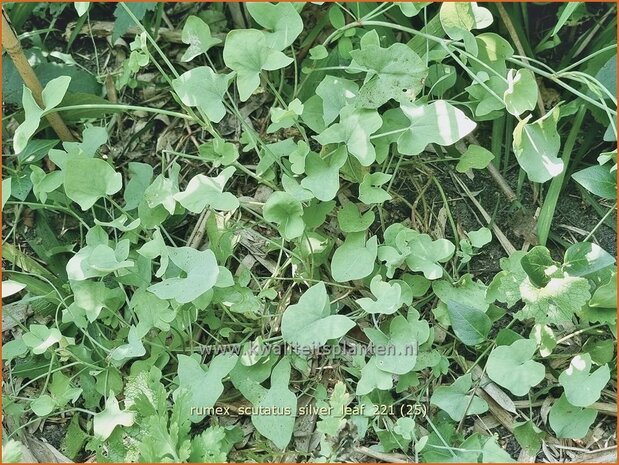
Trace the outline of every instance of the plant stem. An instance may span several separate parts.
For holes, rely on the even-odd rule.
[[[537,233],[539,245],[546,245],[557,203],[559,199],[569,161],[587,109],[587,106],[581,106],[574,120],[574,122],[567,139],[564,147],[562,159],[564,166],[562,173],[552,179],[543,204],[540,213],[537,224]]]
[[[41,108],[45,108],[42,98],[42,93],[43,89],[35,73],[27,59],[19,42],[11,26],[3,9],[2,10],[2,44],[10,57],[27,88],[31,91],[34,98],[37,103]],[[75,138],[62,119],[56,112],[58,110],[53,110],[44,113],[50,125],[62,141],[74,142]]]
[[[170,116],[192,121],[199,122],[199,121],[190,116],[185,114],[167,110],[155,108],[130,105],[116,104],[83,104],[79,105],[73,105],[62,107],[54,108],[51,112],[56,112],[76,110],[95,110],[99,109],[104,110],[133,111],[142,111]],[[49,112],[44,112],[43,115],[47,115]]]

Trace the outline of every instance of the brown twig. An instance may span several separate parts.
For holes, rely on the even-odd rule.
[[[26,57],[3,8],[2,13],[2,44],[13,62],[24,83],[32,93],[35,100],[40,107],[44,107],[42,99],[42,87],[38,79]],[[50,125],[62,141],[75,141],[75,138],[58,113],[48,113],[46,117]]]
[[[201,214],[192,231],[187,241],[187,246],[192,248],[199,249],[206,231],[207,221],[210,215],[210,210],[204,209]]]
[[[407,456],[400,454],[393,454],[376,451],[364,446],[358,446],[354,448],[355,451],[364,455],[370,457],[390,463],[406,463],[411,461]]]
[[[492,220],[492,218],[474,196],[468,188],[454,173],[450,173],[452,177],[475,206],[488,224],[491,224],[491,227],[495,235],[506,252],[510,255],[514,253],[516,249],[498,226]]]
[[[497,184],[498,186],[505,195],[510,203],[518,199],[517,197],[507,182],[501,174],[491,162],[486,168],[489,173]],[[474,135],[472,134],[466,137],[474,144],[477,145],[481,145]]]

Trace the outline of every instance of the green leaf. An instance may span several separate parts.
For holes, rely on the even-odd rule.
[[[264,176],[275,163],[280,163],[281,158],[287,156],[299,148],[292,138],[288,138],[274,143],[263,145],[263,148],[259,151],[260,161],[256,168],[256,174],[260,176]],[[247,151],[246,147],[243,151]]]
[[[557,123],[560,113],[558,105],[535,122],[529,123],[531,115],[520,121],[513,131],[513,149],[519,164],[527,174],[530,181],[542,183],[562,173],[564,168],[564,162],[557,157],[560,147],[560,137],[557,131]]]
[[[129,306],[136,314],[139,322],[138,326],[145,329],[147,331],[154,327],[166,331],[170,331],[170,323],[174,321],[177,312],[169,306],[168,302],[159,298],[143,289],[138,289],[132,296]]]
[[[554,403],[549,413],[549,422],[552,429],[556,434],[558,439],[580,439],[586,436],[595,420],[597,416],[596,409],[576,407],[571,405],[564,394]]]
[[[43,108],[39,107],[34,98],[30,89],[24,85],[22,97],[22,104],[25,114],[24,120],[15,131],[13,138],[13,147],[16,154],[21,153],[26,147],[30,138],[34,135],[38,128],[44,112],[48,111],[58,106],[62,100],[70,84],[71,78],[67,76],[61,76],[48,82],[42,92],[42,98]]]
[[[308,229],[315,229],[322,225],[326,220],[327,216],[332,211],[336,204],[335,200],[321,202],[317,200],[313,200],[309,206],[304,208],[303,219]],[[308,252],[313,253],[309,249]]]
[[[120,345],[111,351],[109,356],[112,360],[119,361],[124,361],[128,359],[142,357],[147,352],[142,342],[142,338],[146,335],[147,331],[145,327],[140,327],[139,329],[135,326],[130,326],[128,333],[128,343]]]
[[[359,186],[359,200],[367,205],[374,204],[378,204],[392,199],[392,196],[386,191],[380,187],[390,181],[393,175],[378,172],[366,174]]]
[[[212,163],[215,168],[221,165],[226,166],[233,164],[238,159],[239,155],[237,146],[233,143],[227,142],[219,138],[215,138],[199,146],[199,155],[208,161]]]
[[[478,78],[469,86],[465,88],[473,100],[474,110],[474,115],[481,121],[487,119],[493,119],[499,116],[504,107],[503,99],[499,96],[504,93],[507,88],[507,83],[501,77],[493,74],[489,76],[485,70],[477,74]]]
[[[251,16],[258,24],[271,32],[265,32],[266,42],[267,46],[280,51],[293,44],[296,39],[303,30],[303,22],[299,14],[293,5],[286,3],[274,3],[246,3],[247,10]]]
[[[519,444],[530,456],[534,456],[538,453],[542,446],[542,439],[544,434],[531,420],[524,422],[514,422],[514,436]]]
[[[450,259],[455,251],[455,246],[448,239],[438,239],[434,241],[428,234],[419,234],[409,242],[410,253],[406,259],[407,266],[413,271],[422,272],[426,278],[431,280],[438,279],[443,276],[443,268],[437,263],[445,263]]]
[[[135,420],[136,413],[120,409],[118,401],[115,397],[113,392],[110,392],[109,396],[106,400],[105,405],[105,409],[101,412],[95,414],[93,418],[93,425],[94,435],[102,440],[107,440],[117,426],[123,426],[128,427],[133,425]]]
[[[328,52],[326,48],[322,44],[318,44],[310,49],[309,51],[310,57],[312,60],[320,60],[325,58],[328,57]]]
[[[559,382],[563,387],[565,391],[565,396],[571,405],[578,407],[587,407],[591,405],[600,398],[602,389],[604,388],[610,379],[610,372],[609,368],[606,364],[591,373],[591,356],[587,353],[577,355],[571,360],[570,365],[558,378]]]
[[[10,177],[2,180],[2,208],[4,211],[4,207],[11,195],[11,179]]]
[[[2,297],[3,299],[11,296],[20,292],[25,288],[26,288],[26,284],[9,279],[2,281]]]
[[[490,305],[485,301],[486,289],[484,284],[478,281],[473,281],[472,276],[468,274],[462,277],[458,282],[453,285],[447,280],[433,281],[432,286],[433,290],[437,297],[445,304],[449,304],[451,300],[473,308],[485,314]]]
[[[491,436],[484,444],[482,450],[482,463],[514,463],[516,462],[511,456],[505,449],[504,446],[498,444],[496,436]]]
[[[508,87],[503,96],[504,103],[508,112],[517,117],[527,111],[532,111],[537,103],[538,93],[537,83],[535,77],[531,71],[527,69],[514,70],[510,69],[507,75]]]
[[[112,221],[106,222],[101,221],[97,219],[94,220],[95,224],[101,226],[117,229],[118,231],[125,232],[133,231],[139,227],[141,221],[139,218],[130,222],[131,223],[127,224],[128,218],[126,214],[122,214],[117,218],[113,219]]]
[[[14,439],[10,439],[2,444],[2,458],[4,463],[24,463],[23,454],[23,450],[25,447],[22,443]]]
[[[20,358],[25,355],[28,351],[28,347],[23,340],[23,338],[19,338],[7,342],[2,345],[2,360],[6,360],[7,364],[16,358]]]
[[[114,15],[115,19],[114,23],[114,27],[112,31],[112,44],[121,37],[135,24],[123,6],[123,5],[118,4],[114,11]],[[125,5],[140,22],[148,11],[153,11],[157,6],[157,2],[142,2],[136,3],[130,2]]]
[[[74,303],[71,305],[82,309],[89,322],[94,322],[99,316],[103,309],[108,309],[114,311],[119,309],[125,303],[125,296],[121,288],[108,288],[104,282],[98,282],[85,280],[83,281],[70,281],[71,289],[74,294]]]
[[[369,210],[362,215],[354,203],[351,202],[344,205],[338,212],[337,216],[340,229],[345,233],[366,231],[371,226],[375,219],[375,215],[373,211]]]
[[[522,268],[528,276],[531,282],[538,287],[544,287],[551,279],[550,275],[557,271],[557,267],[558,263],[553,260],[548,249],[543,246],[536,246],[529,251],[521,260],[521,264]]]
[[[360,396],[368,394],[375,389],[384,390],[390,390],[393,386],[393,376],[391,373],[380,370],[377,365],[376,357],[372,357],[367,363],[361,371],[361,376],[357,384],[356,391],[356,395]]]
[[[492,234],[491,230],[485,227],[483,227],[475,231],[468,231],[466,234],[470,241],[472,246],[476,248],[481,248],[492,241]]]
[[[79,399],[83,391],[82,389],[72,386],[72,380],[59,371],[53,374],[51,382],[48,387],[49,391],[57,406],[61,408],[65,407],[69,402],[74,403]]]
[[[545,366],[532,360],[532,358],[536,350],[536,346],[535,342],[529,339],[522,339],[514,342],[508,346],[500,346],[493,349],[488,358],[486,369],[489,378],[501,386],[506,388],[511,391],[514,395],[523,396],[529,392],[530,388],[537,385],[544,379],[545,373]]]
[[[392,319],[389,329],[389,336],[387,336],[380,331],[373,328],[366,328],[364,331],[372,343],[375,355],[372,357],[375,359],[376,367],[382,371],[400,375],[410,372],[416,366],[418,345],[423,342],[420,338],[421,333],[415,322],[409,322],[405,317],[399,315]]]
[[[616,100],[617,96],[617,75],[616,71],[617,67],[617,55],[615,54],[608,59],[608,60],[596,74],[595,79],[601,83],[611,94]],[[580,3],[581,7],[585,4]],[[607,95],[603,96],[608,99]]]
[[[324,158],[314,152],[309,152],[305,159],[305,170],[306,176],[301,182],[301,186],[311,191],[318,200],[325,202],[334,199],[339,189],[339,169],[346,163],[348,155],[346,149],[342,146],[335,150],[328,158]]]
[[[49,151],[57,145],[59,141],[58,139],[35,139],[29,141],[23,152],[19,153],[17,158],[20,163],[35,163],[45,157]]]
[[[395,313],[402,305],[401,286],[397,283],[383,282],[380,275],[376,275],[372,280],[370,284],[370,289],[376,300],[366,297],[355,300],[357,304],[362,307],[365,312],[372,314],[385,314],[387,315]]]
[[[308,202],[314,199],[312,192],[302,187],[296,179],[283,174],[282,177],[282,185],[286,193],[290,195],[294,199],[299,202]]]
[[[33,401],[31,402],[30,406],[33,412],[39,417],[43,417],[49,415],[55,408],[56,404],[52,397],[46,394],[43,394]]]
[[[360,50],[353,50],[350,54],[353,59],[350,67],[354,69],[360,68],[366,72],[366,78],[357,98],[356,105],[359,107],[376,109],[392,99],[402,103],[412,100],[420,93],[424,86],[424,81],[428,73],[428,69],[420,57],[405,44],[401,43],[395,43],[386,49],[374,44],[365,46]]]
[[[344,282],[354,280],[361,279],[371,274],[374,269],[378,246],[376,236],[369,237],[366,243],[365,236],[365,232],[349,233],[344,242],[335,252],[332,258],[331,265],[331,273],[334,280],[338,282]]]
[[[536,324],[531,331],[529,338],[535,341],[539,348],[539,352],[542,357],[548,357],[553,351],[557,344],[556,338],[553,331],[550,327],[546,325]]]
[[[479,78],[485,73],[493,75],[495,73],[489,73],[488,67],[496,71],[499,76],[505,76],[507,72],[506,60],[513,57],[514,51],[509,42],[503,37],[495,33],[487,32],[476,36],[476,41],[478,48],[478,55],[477,57],[480,62],[476,60],[469,63],[472,69]],[[501,81],[501,85],[503,89],[506,87],[505,81],[497,76]],[[503,91],[497,95],[502,95]]]
[[[320,97],[322,101],[322,107],[324,124],[329,125],[337,118],[343,108],[349,105],[353,108],[359,89],[358,85],[353,81],[328,75],[327,74],[316,88],[316,95]]]
[[[454,421],[461,421],[467,415],[477,415],[488,411],[488,405],[484,400],[473,394],[469,394],[472,386],[472,375],[469,373],[458,378],[449,386],[440,386],[435,389],[430,400],[432,404],[437,406],[449,414]]]
[[[271,376],[271,387],[257,404],[257,408],[263,411],[269,411],[272,413],[262,415],[256,414],[252,415],[251,419],[254,426],[258,432],[273,442],[278,448],[283,449],[289,444],[294,429],[295,419],[297,408],[297,401],[296,397],[289,389],[290,375],[291,371],[290,364],[287,358],[284,358],[274,367]]]
[[[89,245],[79,250],[68,262],[66,268],[68,279],[74,281],[81,281],[95,277],[102,277],[125,268],[130,268],[134,266],[133,260],[127,260],[129,241],[126,239],[117,244],[116,249],[113,249],[105,243]]]
[[[188,247],[182,247],[178,248],[168,247],[169,258],[178,268],[184,272],[185,276],[180,276],[168,278],[158,283],[152,285],[147,289],[161,299],[173,299],[180,303],[188,303],[196,299],[208,291],[215,286],[220,272],[214,253],[209,249],[201,251]]]
[[[295,124],[300,116],[303,114],[304,106],[299,99],[295,98],[288,106],[287,109],[276,107],[271,108],[271,118],[272,124],[269,125],[267,129],[267,133],[273,133],[281,129],[289,128]]]
[[[489,318],[486,314],[475,307],[460,303],[451,299],[447,304],[447,308],[452,326],[457,337],[466,345],[476,345],[486,340],[491,327],[491,322]]]
[[[263,215],[266,221],[272,222],[278,225],[278,229],[283,238],[289,241],[301,236],[305,228],[303,220],[303,209],[302,204],[287,192],[273,192],[263,207]]]
[[[542,288],[535,287],[527,277],[520,286],[521,299],[525,304],[524,308],[515,314],[515,318],[522,320],[530,318],[534,319],[536,323],[559,323],[572,321],[573,316],[583,308],[590,298],[589,283],[585,278],[569,277],[562,278],[551,278],[547,285]]]
[[[397,140],[397,147],[402,154],[411,155],[420,154],[429,144],[436,143],[443,146],[452,145],[473,131],[477,127],[476,123],[467,117],[463,111],[443,100],[438,100],[429,104],[415,105],[402,105],[401,110],[411,123]]]
[[[82,1],[78,2],[73,2],[74,7],[78,15],[79,18],[88,12],[90,6],[90,2],[85,2]]]
[[[328,340],[337,339],[345,335],[356,324],[349,318],[342,315],[331,315],[331,307],[324,283],[319,282],[307,290],[300,298],[297,304],[292,305],[287,308],[282,317],[281,328],[282,337],[287,343],[302,347],[309,347],[314,348],[324,345]]]
[[[441,24],[446,34],[453,40],[463,40],[468,51],[476,56],[478,49],[473,35],[470,31],[474,29],[482,29],[492,24],[493,20],[492,16],[489,10],[482,7],[478,7],[476,3],[452,3],[448,2],[441,5],[439,16]]]
[[[499,302],[506,303],[508,308],[512,307],[521,299],[520,289],[520,285],[527,276],[522,268],[521,261],[522,257],[526,254],[524,251],[515,251],[509,258],[500,258],[500,264],[502,271],[495,276],[488,287],[487,294],[488,301],[493,301],[498,300]]]
[[[551,37],[556,36],[570,18],[579,7],[583,6],[583,2],[570,2],[563,5],[562,11],[559,9],[557,21],[551,33]]]
[[[82,153],[89,157],[95,157],[99,148],[108,142],[108,133],[106,127],[97,127],[88,125],[82,132],[82,142],[64,142],[63,147],[69,154],[78,154]]]
[[[431,4],[431,2],[394,2],[400,9],[403,14],[408,17],[414,17],[427,6]]]
[[[31,165],[31,171],[30,178],[33,188],[33,193],[42,203],[46,203],[49,194],[59,188],[64,182],[64,176],[62,171],[54,171],[46,174],[42,169],[35,165]],[[10,181],[10,177],[6,179]]]
[[[90,209],[99,199],[116,193],[120,191],[122,187],[122,175],[118,173],[105,161],[100,159],[77,157],[70,156],[63,170],[64,178],[63,184],[66,195],[72,200],[79,204],[83,211]]]
[[[190,399],[190,405],[199,409],[213,407],[223,392],[224,388],[222,381],[232,370],[237,363],[238,355],[229,353],[216,355],[210,363],[207,371],[202,366],[195,358],[180,354],[178,356],[178,380],[179,388],[173,392],[173,399],[176,401],[183,390],[189,391]],[[197,423],[203,420],[206,414],[191,414],[189,417],[192,423]]]
[[[123,197],[125,201],[125,210],[128,211],[132,210],[138,207],[148,186],[151,184],[153,176],[153,167],[147,163],[135,162],[129,162],[128,167],[128,171],[130,178],[123,192]]]
[[[191,454],[188,460],[189,463],[223,463],[227,461],[228,454],[235,444],[243,439],[243,431],[237,426],[210,426],[199,435],[195,436],[191,439]]]
[[[156,229],[153,233],[151,240],[144,243],[137,251],[140,255],[151,260],[160,257],[160,266],[155,275],[159,279],[166,271],[169,261],[169,252],[162,235],[159,229]]]
[[[617,198],[617,188],[616,173],[611,171],[610,165],[595,165],[577,172],[572,175],[572,178],[588,191],[600,197],[613,200]]]
[[[588,304],[589,307],[612,308],[616,308],[617,304],[617,274],[615,269],[608,278],[604,279],[594,292]]]
[[[564,256],[564,261],[563,270],[572,276],[586,276],[613,265],[616,261],[614,257],[596,244],[587,242],[574,244],[567,249]]]
[[[237,169],[234,167],[226,167],[218,176],[214,178],[199,174],[192,178],[184,191],[174,194],[174,199],[188,210],[194,213],[201,213],[205,208],[209,207],[218,211],[233,211],[239,207],[239,201],[232,193],[223,191],[225,185]]]
[[[481,146],[475,145],[469,145],[466,150],[461,156],[456,167],[456,171],[463,173],[472,169],[485,169],[491,161],[495,158],[491,152]]]
[[[210,48],[222,42],[220,39],[212,38],[209,26],[200,18],[191,14],[187,19],[183,28],[181,38],[182,42],[189,45],[188,49],[186,50],[181,59],[182,62],[186,62],[190,61],[197,56],[203,53],[206,54]]]
[[[33,354],[37,355],[45,353],[48,348],[61,341],[63,337],[59,330],[53,327],[49,329],[47,326],[38,324],[33,324],[29,326],[29,331],[23,334],[22,339],[26,346],[30,348]]]
[[[226,109],[223,102],[232,76],[231,74],[225,75],[217,74],[208,66],[200,66],[187,71],[177,78],[172,81],[172,87],[184,104],[190,107],[198,107],[213,123],[218,123],[222,120],[226,113]]]
[[[287,66],[294,61],[281,52],[271,48],[267,44],[265,36],[261,31],[253,29],[245,29],[243,30],[233,30],[227,34],[223,54],[223,58],[226,65],[237,73],[237,85],[241,102],[247,101],[252,94],[260,86],[260,71],[265,70],[276,70]]]
[[[613,340],[601,340],[590,338],[589,337],[583,346],[582,350],[590,355],[592,362],[598,365],[603,365],[610,362],[614,358],[615,344]]]
[[[370,135],[377,131],[382,125],[382,120],[377,111],[366,109],[358,109],[352,106],[345,106],[340,113],[340,122],[332,125],[326,129],[320,134],[314,137],[320,144],[324,145],[341,142],[345,143],[348,149],[349,153],[358,159],[362,166],[369,166],[376,160],[376,154],[374,146],[370,143]]]

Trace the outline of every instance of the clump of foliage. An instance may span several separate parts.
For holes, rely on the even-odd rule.
[[[557,6],[535,42],[528,4],[400,3],[172,5],[149,3],[115,4],[109,51],[126,56],[110,74],[93,32],[96,20],[113,17],[109,5],[10,5],[15,27],[40,24],[47,8],[58,22],[70,16],[68,53],[80,42],[96,57],[96,69],[78,69],[79,55],[55,52],[40,30],[28,48],[44,86],[42,108],[28,89],[5,88],[3,178],[3,323],[3,411],[10,440],[3,447],[7,461],[19,461],[29,431],[54,419],[67,428],[59,448],[73,461],[94,455],[97,462],[343,461],[391,458],[431,462],[508,462],[545,453],[562,439],[583,445],[599,427],[608,444],[614,441],[613,422],[604,417],[616,404],[616,260],[595,238],[616,209],[616,6],[571,3]],[[475,227],[463,226],[454,208],[455,200],[479,205],[476,183],[488,170],[497,181],[500,211],[537,218],[524,240],[507,231],[511,227],[483,211]],[[555,217],[559,202],[576,192],[600,214],[590,230],[569,240],[557,232]],[[80,136],[78,143],[56,140],[43,116],[58,111]],[[451,181],[470,197],[447,199],[446,183]],[[422,173],[423,185],[411,182],[411,172]],[[440,205],[426,200],[434,189]],[[493,272],[480,273],[484,258]],[[503,255],[487,255],[493,244]],[[6,62],[5,76],[16,71]]]

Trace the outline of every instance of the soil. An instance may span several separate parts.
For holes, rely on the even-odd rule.
[[[473,181],[464,175],[457,174],[469,189],[516,249],[521,249],[526,241],[522,232],[535,231],[534,211],[540,204],[535,202],[531,183],[525,182],[521,192],[520,203],[527,206],[521,210],[510,204],[507,198],[486,170],[475,170]],[[583,241],[588,233],[596,227],[602,218],[582,197],[579,190],[569,183],[557,205],[551,229],[551,236],[546,245],[555,259],[561,261],[567,244]],[[433,169],[433,174],[441,185],[448,200],[449,207],[461,239],[464,232],[478,229],[483,226],[490,227],[476,208],[455,183],[447,168]],[[419,192],[414,183],[405,181],[413,177],[420,178],[419,185],[425,185],[430,177],[420,175],[420,167],[407,167],[401,175],[402,180],[394,183],[395,191],[407,201],[395,199],[384,206],[389,215],[389,222],[410,221],[411,214],[410,204],[414,204],[419,197]],[[487,284],[501,270],[499,260],[508,255],[494,235],[492,242],[483,247],[472,259],[466,270]],[[617,255],[617,245],[616,232],[607,224],[616,224],[616,212],[597,228],[591,239],[612,255]],[[424,192],[427,206],[431,206],[432,216],[437,217],[444,204],[438,188],[431,182]],[[517,173],[509,172],[505,178],[512,190],[516,191]],[[444,230],[444,237],[450,240],[454,239],[452,230],[447,220]],[[426,231],[420,231],[433,235],[433,226]],[[422,211],[422,206],[417,205],[417,212]],[[605,211],[610,205],[602,205]]]

